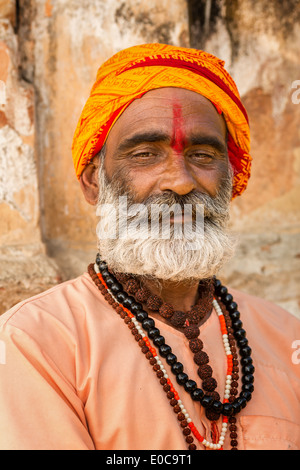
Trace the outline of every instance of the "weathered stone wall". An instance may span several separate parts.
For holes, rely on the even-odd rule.
[[[232,226],[240,235],[241,242],[235,259],[223,271],[224,279],[233,286],[277,302],[300,316],[299,182],[300,178],[300,104],[292,102],[292,83],[300,78],[300,51],[299,1],[210,0],[155,0],[151,2],[140,0],[69,0],[0,0],[0,266],[0,314],[17,301],[67,278],[80,274],[94,256],[95,244],[95,211],[85,203],[72,167],[71,148],[73,133],[82,108],[86,100],[100,64],[117,50],[140,43],[157,41],[205,49],[221,57],[236,80],[250,117],[252,136],[253,173],[246,193],[232,205]]]
[[[135,44],[154,41],[167,42],[188,46],[189,40],[186,3],[181,0],[174,0],[171,5],[168,0],[153,1],[83,0],[24,0],[14,1],[0,0],[0,52],[1,56],[0,67],[0,157],[1,161],[0,180],[0,211],[1,216],[0,237],[0,314],[18,301],[81,272],[95,255],[95,223],[94,210],[84,202],[72,165],[71,146],[74,130],[100,64],[118,50]]]
[[[34,86],[23,79],[19,72],[20,63],[19,48],[19,38],[16,33],[17,19],[15,1],[0,0],[0,7],[0,222],[0,313],[24,298],[56,283],[59,279],[57,267],[46,255],[45,247],[42,241],[40,227],[40,209],[38,185],[38,166],[37,155],[35,151],[36,136],[35,105],[35,95]]]
[[[249,185],[243,196],[232,203],[232,226],[240,235],[240,247],[235,258],[224,270],[223,274],[229,284],[280,304],[298,316],[300,312],[300,101],[300,94],[294,87],[300,79],[300,0],[294,0],[231,0],[217,1],[190,1],[191,44],[209,51],[225,60],[228,70],[234,77],[249,115],[252,140],[253,169]]]

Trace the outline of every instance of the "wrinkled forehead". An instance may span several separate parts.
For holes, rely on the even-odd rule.
[[[207,112],[211,109],[211,112],[220,114],[212,102],[202,95],[193,91],[181,88],[170,87],[166,88],[160,88],[148,91],[142,95],[142,97],[136,99],[129,105],[125,111],[128,115],[128,112],[132,112],[136,109],[142,110],[143,108],[146,112],[147,109],[156,110],[162,109],[165,111],[169,110],[171,115],[174,107],[180,107],[188,113],[190,111],[197,112]]]
[[[152,90],[146,93],[140,98],[134,100],[127,108],[118,119],[110,131],[107,141],[109,143],[112,139],[121,138],[125,135],[130,134],[138,129],[145,130],[152,128],[168,131],[180,125],[186,132],[193,131],[212,132],[212,130],[221,137],[226,137],[226,125],[223,117],[209,100],[203,96],[195,92],[185,89],[169,87]]]

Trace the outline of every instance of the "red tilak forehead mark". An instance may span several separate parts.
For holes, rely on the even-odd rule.
[[[181,105],[175,102],[173,105],[173,133],[172,137],[171,146],[175,151],[177,153],[181,153],[183,150],[185,146],[186,141],[184,133],[184,120],[182,114],[182,110]]]

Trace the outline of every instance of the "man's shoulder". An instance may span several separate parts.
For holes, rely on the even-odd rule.
[[[85,309],[88,304],[100,300],[95,287],[87,273],[84,274],[74,279],[68,280],[38,294],[22,301],[17,304],[0,316],[0,328],[7,324],[18,326],[21,325],[21,327],[27,323],[45,317],[49,320],[54,317],[63,318],[74,317],[74,312]]]
[[[231,289],[230,291],[238,305],[238,309],[240,312],[240,317],[243,323],[243,327],[246,331],[250,346],[256,358],[256,361],[273,368],[275,367],[283,371],[290,371],[292,367],[291,358],[295,347],[300,338],[300,319],[280,306],[270,301],[259,298],[252,295]],[[299,369],[294,371],[299,375]]]
[[[287,322],[296,325],[300,325],[300,318],[293,314],[288,311],[276,303],[272,301],[258,297],[252,294],[246,293],[246,292],[234,289],[229,289],[238,305],[238,309],[242,312],[244,309],[251,315],[252,319],[264,317],[266,320],[274,322],[273,323],[275,327],[276,324],[280,327],[282,324]]]

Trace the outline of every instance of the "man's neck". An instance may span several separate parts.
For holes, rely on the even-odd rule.
[[[188,312],[191,308],[193,306],[198,303],[199,299],[199,280],[196,279],[188,282],[176,282],[146,279],[142,278],[142,285],[148,289],[152,295],[156,295],[160,297],[164,303],[170,303],[175,311],[179,311]],[[172,326],[180,331],[183,331],[182,327],[174,326],[170,320],[163,317],[157,312],[150,311],[151,316],[159,320]],[[206,315],[199,321],[198,326],[200,326],[206,322],[210,316],[212,308],[208,308]],[[203,297],[203,291],[201,291],[200,297]]]
[[[195,280],[195,281],[189,283],[185,283],[166,281],[159,281],[159,283],[155,281],[147,279],[143,283],[151,292],[154,295],[158,295],[163,301],[163,302],[171,304],[175,311],[177,310],[186,311],[190,310],[193,305],[197,302],[198,298],[198,287],[199,281]]]

